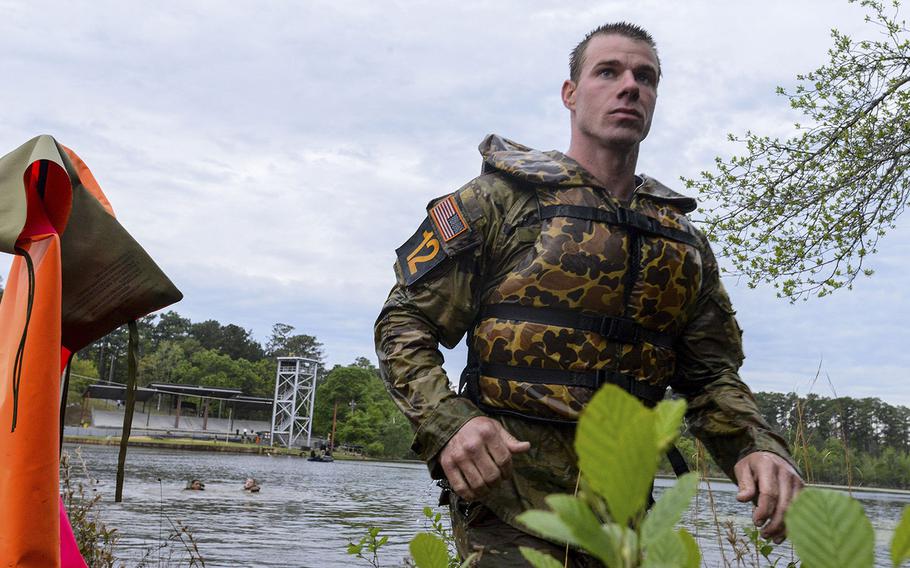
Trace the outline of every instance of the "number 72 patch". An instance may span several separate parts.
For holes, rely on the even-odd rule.
[[[421,224],[415,234],[396,250],[397,258],[397,269],[405,285],[409,286],[420,279],[447,257],[442,247],[429,216]]]

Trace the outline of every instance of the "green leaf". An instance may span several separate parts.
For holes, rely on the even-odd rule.
[[[621,560],[619,552],[620,540],[615,533],[611,533],[606,531],[589,506],[584,500],[568,495],[554,494],[546,497],[546,502],[563,521],[571,532],[573,539],[572,544],[587,551],[607,565],[617,565]]]
[[[655,407],[656,417],[655,431],[656,431],[658,451],[662,452],[666,451],[676,440],[679,437],[682,420],[686,410],[686,402],[683,400],[663,400]]]
[[[536,510],[530,510],[518,515],[517,520],[538,534],[545,535],[550,539],[564,543],[568,543],[576,546],[580,546],[575,537],[572,531],[564,520],[558,515],[552,512]]]
[[[700,550],[696,541],[692,535],[683,528],[678,531],[668,531],[661,533],[661,538],[656,541],[653,546],[645,550],[645,559],[641,568],[700,568],[701,558]]]
[[[899,566],[904,561],[910,559],[910,506],[904,508],[901,520],[896,529],[893,538],[891,548],[891,557],[895,568]]]
[[[859,502],[842,493],[814,488],[807,488],[799,494],[788,509],[785,519],[789,535],[804,568],[840,568],[846,566],[853,568],[873,567],[874,531]]]
[[[686,549],[679,534],[673,531],[663,531],[656,537],[644,551],[645,557],[645,561],[641,568],[674,567],[679,566],[679,559],[683,558],[686,554]]]
[[[529,547],[520,547],[520,551],[523,556],[527,560],[536,568],[563,568],[563,563],[558,561],[551,556]]]
[[[631,518],[645,507],[651,482],[657,467],[657,446],[655,430],[655,413],[645,407],[631,395],[614,385],[604,385],[585,408],[579,421],[575,444],[579,460],[579,468],[596,493],[604,497],[614,521],[621,525],[627,524]]]
[[[688,473],[678,479],[674,486],[666,490],[648,513],[642,524],[641,536],[643,546],[647,547],[650,543],[659,538],[666,532],[672,532],[675,526],[680,520],[682,515],[687,509],[698,488],[699,477],[697,473]]]
[[[696,540],[686,529],[682,528],[677,532],[685,550],[685,554],[683,560],[682,568],[699,568],[701,563],[701,552]]]
[[[439,538],[433,535],[426,533],[419,533],[410,541],[409,550],[417,568],[448,568],[448,551],[445,543]]]

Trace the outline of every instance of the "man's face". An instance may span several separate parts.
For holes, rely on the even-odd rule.
[[[647,43],[618,35],[597,35],[588,42],[578,82],[567,80],[563,86],[562,94],[564,105],[572,111],[573,143],[592,144],[623,149],[634,147],[644,139],[649,131],[657,97],[658,65],[655,53]]]

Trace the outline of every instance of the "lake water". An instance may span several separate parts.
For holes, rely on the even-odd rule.
[[[178,542],[168,540],[172,519],[188,526],[208,567],[288,567],[370,566],[365,562],[345,554],[348,542],[359,540],[370,526],[380,526],[389,539],[380,556],[381,566],[402,566],[408,543],[415,533],[431,529],[422,512],[424,506],[436,504],[439,492],[422,464],[342,461],[317,463],[298,458],[129,448],[122,504],[113,503],[117,452],[116,446],[83,446],[80,451],[90,475],[100,481],[95,487],[102,495],[101,511],[104,522],[121,533],[115,556],[128,566],[159,566],[186,565],[187,553]],[[887,548],[903,508],[910,503],[910,494],[857,493],[877,531],[876,566],[891,566]],[[683,523],[697,537],[706,557],[705,566],[737,565],[731,546],[719,547],[715,519],[708,507],[708,494],[703,488]],[[750,523],[750,508],[734,501],[735,485],[714,483],[711,488],[720,521],[732,520],[740,536]],[[263,490],[255,495],[241,490],[243,480],[250,475],[260,481]],[[184,491],[187,480],[197,477],[206,483],[205,491]],[[658,480],[656,495],[673,481]],[[779,556],[790,559],[787,547],[778,548]],[[67,444],[65,450],[72,455],[75,448]],[[748,558],[741,566],[756,566]]]

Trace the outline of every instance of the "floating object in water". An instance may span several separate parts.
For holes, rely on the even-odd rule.
[[[306,461],[327,463],[335,461],[331,455],[325,454],[327,455],[315,456],[308,457]]]

